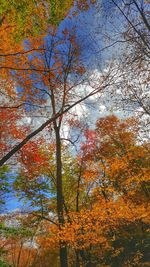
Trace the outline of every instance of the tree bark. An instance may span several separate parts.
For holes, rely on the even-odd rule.
[[[76,267],[80,267],[80,261],[79,256],[79,252],[80,251],[76,250]]]
[[[64,224],[63,203],[63,198],[62,179],[62,170],[61,151],[61,144],[60,131],[60,127],[57,126],[55,122],[54,131],[55,129],[56,145],[56,172],[57,194],[57,209],[58,219],[60,227]],[[67,250],[66,244],[64,242],[60,242],[60,266],[63,267],[68,267],[68,263]]]

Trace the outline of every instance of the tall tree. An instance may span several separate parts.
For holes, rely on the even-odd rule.
[[[14,71],[12,76],[19,88],[18,95],[21,106],[24,104],[24,112],[29,116],[30,114],[37,117],[46,117],[46,122],[42,123],[40,127],[27,136],[20,144],[15,146],[1,161],[1,165],[8,159],[32,138],[39,133],[51,123],[51,127],[55,135],[56,151],[56,180],[57,202],[57,211],[59,226],[63,225],[65,220],[64,215],[64,205],[62,180],[61,135],[61,130],[66,119],[67,112],[90,97],[104,90],[112,81],[111,72],[108,71],[105,76],[99,78],[95,85],[88,78],[83,64],[80,57],[80,48],[77,42],[74,27],[70,32],[67,28],[62,32],[61,36],[57,36],[53,30],[44,40],[43,36],[38,38],[32,39],[27,45],[30,50],[33,51],[29,58],[28,54],[18,55],[14,58],[14,65],[19,63],[21,72]],[[68,266],[67,259],[67,249],[64,243],[60,243],[60,258],[61,266]],[[83,81],[87,87],[83,90],[78,86],[83,84]],[[34,48],[40,48],[35,53]],[[19,112],[19,107],[17,107]]]

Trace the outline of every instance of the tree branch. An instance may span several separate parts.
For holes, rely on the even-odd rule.
[[[39,133],[50,124],[55,121],[57,121],[55,120],[61,116],[66,113],[75,106],[79,104],[88,98],[92,96],[97,94],[97,93],[101,91],[105,88],[113,84],[106,84],[105,86],[101,86],[95,89],[90,93],[84,97],[78,100],[67,108],[61,112],[56,113],[56,115],[52,117],[45,122],[38,128],[28,135],[18,144],[12,149],[3,157],[1,158],[0,162],[0,166],[1,166],[7,161],[17,152],[29,141],[35,136]]]

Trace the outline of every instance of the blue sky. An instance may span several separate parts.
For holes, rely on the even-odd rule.
[[[99,0],[96,5],[89,9],[89,11],[81,12],[75,17],[70,20],[69,18],[64,19],[60,25],[58,30],[59,34],[65,28],[71,29],[74,25],[76,27],[76,31],[77,39],[82,49],[82,58],[86,65],[93,69],[101,67],[100,68],[104,66],[105,61],[117,56],[118,52],[118,47],[112,47],[109,49],[104,50],[100,54],[100,50],[104,48],[110,44],[112,40],[108,40],[107,35],[115,40],[115,38],[118,38],[118,33],[122,31],[123,25],[123,19],[118,12],[118,16],[114,13],[115,9],[114,5],[111,1],[107,0]],[[71,13],[75,10],[72,8]]]

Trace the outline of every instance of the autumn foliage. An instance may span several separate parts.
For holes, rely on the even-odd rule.
[[[35,260],[35,266],[49,266],[47,262],[53,262],[53,266],[57,266],[59,261],[58,254],[59,243],[63,241],[67,245],[70,265],[74,264],[78,256],[79,263],[86,266],[90,261],[90,264],[101,264],[111,266],[115,266],[116,262],[121,265],[123,261],[124,266],[132,266],[133,262],[139,266],[145,266],[148,258],[148,238],[149,232],[148,228],[150,215],[149,210],[149,145],[147,142],[140,144],[138,141],[138,123],[133,119],[120,120],[113,115],[97,120],[95,130],[84,129],[85,140],[81,144],[81,148],[78,155],[74,158],[68,155],[67,148],[63,147],[64,153],[63,160],[65,160],[63,178],[65,191],[64,192],[64,202],[65,222],[63,226],[59,225],[56,215],[55,184],[55,178],[52,178],[55,172],[55,166],[53,162],[53,151],[54,147],[49,148],[49,154],[42,148],[43,140],[39,141],[38,147],[33,143],[25,147],[21,153],[22,157],[22,170],[15,183],[15,188],[20,195],[24,192],[22,196],[31,200],[33,207],[35,200],[38,210],[31,212],[26,227],[36,221],[37,228],[34,238],[34,246],[31,250],[25,242],[25,247],[20,247],[18,240],[8,241],[7,251],[10,245],[13,246],[14,257],[18,257],[19,250],[22,250],[18,266],[22,267],[26,254],[30,253],[29,267]],[[51,180],[52,185],[48,187],[46,179],[40,182],[40,175],[46,174]],[[44,192],[54,193],[51,197],[44,196]],[[72,171],[68,174],[70,163],[73,165]],[[24,215],[21,220],[24,225]],[[41,194],[36,191],[41,189]],[[47,215],[49,211],[52,215]],[[78,199],[78,209],[77,206],[77,197]],[[7,260],[11,261],[10,256]],[[131,245],[131,251],[128,250]]]
[[[133,81],[128,81],[128,75],[121,68],[116,70],[116,63],[112,63],[102,67],[102,71],[89,67],[83,53],[84,45],[81,41],[75,20],[98,7],[97,2],[92,0],[68,1],[49,0],[39,1],[7,1],[3,0],[0,9],[0,36],[1,40],[0,55],[0,166],[0,212],[0,266],[5,267],[126,267],[134,266],[139,267],[149,266],[150,236],[150,152],[150,145],[146,127],[142,129],[143,122],[148,125],[149,111],[146,101],[148,77],[144,69],[148,48],[148,35],[149,25],[146,19],[147,13],[143,14],[136,2],[128,3],[124,11],[116,2],[111,0],[127,20],[128,27],[123,41],[133,45],[129,52],[132,57],[125,65],[130,63],[130,71],[132,71],[133,64],[140,77],[144,76],[143,82],[135,85]],[[134,104],[138,108],[128,116],[116,116],[112,109],[108,107],[111,103],[110,96],[117,98],[122,103]],[[142,26],[137,31],[133,24],[135,20],[129,21],[126,16],[133,10],[129,8],[134,3],[140,13],[139,19],[147,29],[142,31]],[[98,106],[108,97],[107,109],[99,116]],[[11,201],[12,205],[20,202],[21,208],[11,211],[7,205]],[[91,122],[88,118],[89,112],[93,107],[97,110]],[[142,54],[141,43],[144,50],[142,55],[133,58],[133,54],[140,50]],[[61,23],[66,16],[69,23],[64,28]],[[118,91],[124,86],[123,95]],[[141,88],[141,95],[136,91]],[[139,117],[140,111],[142,107],[142,115]],[[128,8],[128,13],[122,13]]]

